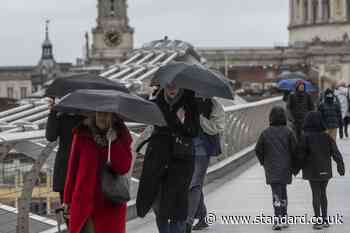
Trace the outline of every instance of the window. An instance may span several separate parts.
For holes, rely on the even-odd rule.
[[[20,98],[22,99],[27,97],[27,87],[21,87],[20,90]]]
[[[114,3],[115,5],[115,0],[110,0],[110,13],[113,17],[115,14],[115,6]]]
[[[347,17],[350,22],[350,0],[347,0]]]
[[[312,21],[314,24],[317,20],[318,18],[318,0],[317,0],[313,1],[312,9],[313,11],[313,17]]]
[[[327,21],[328,19],[329,21],[330,15],[330,1],[328,0],[323,0],[323,19]]]
[[[309,3],[308,1],[304,1],[304,21],[307,22],[309,18],[309,13],[308,9]]]
[[[14,97],[14,88],[12,87],[8,87],[7,90],[7,94],[8,98],[13,99]]]

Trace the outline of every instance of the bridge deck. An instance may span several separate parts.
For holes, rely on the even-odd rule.
[[[273,215],[271,190],[265,183],[263,169],[256,163],[236,178],[228,177],[206,187],[206,200],[208,212],[215,211],[217,215],[256,216],[262,212],[268,216]],[[328,201],[329,215],[334,215],[338,214],[343,215],[344,224],[334,225],[319,232],[327,232],[338,233],[350,232],[350,202],[349,198],[350,188],[350,176],[349,172],[350,160],[350,140],[346,140],[337,142],[343,153],[347,173],[345,177],[339,177],[334,166],[334,172],[335,176],[331,181],[328,187]],[[298,216],[306,214],[313,216],[311,192],[307,181],[302,180],[299,175],[288,188],[289,202],[289,215],[294,216]],[[204,231],[209,233],[248,232],[258,232],[263,233],[268,232],[272,232],[271,225],[246,225],[242,224],[234,225],[227,225],[221,224],[219,219],[216,224],[212,225],[208,230]],[[154,221],[153,213],[144,219],[138,219],[128,222],[128,232],[137,233],[152,233],[157,232]],[[313,232],[312,225],[299,225],[291,225],[290,228],[283,231],[290,232],[306,233]]]

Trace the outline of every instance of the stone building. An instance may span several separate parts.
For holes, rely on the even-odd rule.
[[[262,83],[269,82],[274,79],[282,70],[303,71],[323,89],[329,86],[343,82],[350,84],[350,42],[349,38],[350,32],[350,0],[290,0],[289,44],[285,46],[245,48],[199,48],[200,54],[207,59],[208,65],[222,71],[231,78],[243,82],[254,78],[253,82],[258,82]]]
[[[57,63],[54,57],[53,46],[49,37],[49,21],[46,21],[45,30],[45,37],[44,41],[42,45],[42,52],[39,62],[34,66],[12,66],[0,67],[0,98],[19,99],[25,98],[31,96],[33,92],[36,92],[42,89],[43,85],[50,80],[63,75],[70,73],[73,66],[71,63]]]
[[[99,0],[97,7],[98,8],[97,25],[92,31],[93,37],[92,47],[90,52],[88,52],[88,64],[93,65],[110,65],[121,61],[125,57],[126,53],[133,49],[133,39],[134,29],[129,26],[129,21],[127,11],[127,0]]]
[[[328,41],[342,41],[345,39],[349,39],[350,27],[349,20],[350,22],[350,0],[290,0],[290,23],[289,25],[290,43],[301,42],[311,42],[315,40]]]

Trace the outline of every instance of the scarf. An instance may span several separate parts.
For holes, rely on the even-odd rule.
[[[94,120],[90,120],[87,124],[88,127],[94,140],[98,147],[103,148],[107,147],[108,145],[108,138],[111,138],[112,143],[115,139],[116,141],[117,135],[116,130],[113,128],[111,128],[107,130],[102,130],[97,127],[95,122]]]

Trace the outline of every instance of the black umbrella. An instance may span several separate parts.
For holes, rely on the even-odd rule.
[[[234,94],[231,86],[228,80],[224,76],[219,73],[202,67],[198,65],[193,65],[181,62],[177,62],[166,65],[162,67],[156,72],[154,77],[153,82],[159,81],[161,87],[163,88],[170,84],[174,84],[179,88],[189,89],[194,91],[198,94],[204,97],[219,97],[229,99],[234,99]]]
[[[62,112],[77,114],[85,114],[91,112],[111,112],[117,114],[124,119],[135,122],[162,126],[166,125],[163,115],[161,111],[156,104],[153,103],[135,95],[112,90],[78,90],[67,95],[55,106],[55,110]]]
[[[128,89],[121,83],[116,82],[96,75],[88,74],[78,74],[80,75],[75,75],[65,78],[59,78],[53,81],[53,83],[48,87],[46,91],[45,96],[50,97],[56,97],[60,98],[76,90],[83,89],[107,90],[115,90],[123,92],[129,93]]]

